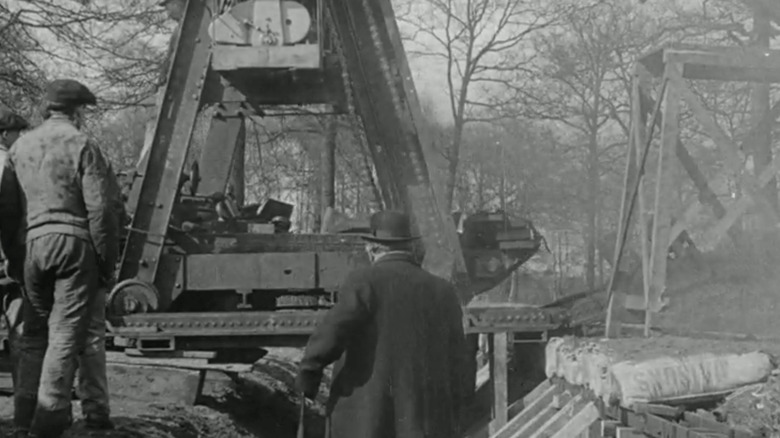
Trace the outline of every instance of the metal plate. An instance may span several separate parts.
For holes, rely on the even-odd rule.
[[[301,290],[317,288],[316,261],[317,253],[303,253],[230,254],[214,254],[190,255],[185,258],[185,290],[258,289],[297,289]]]

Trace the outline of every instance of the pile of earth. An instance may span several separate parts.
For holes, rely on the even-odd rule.
[[[780,437],[780,376],[774,375],[765,383],[742,388],[731,395],[725,401],[715,412],[730,425],[746,427],[761,434],[761,436],[776,438]]]

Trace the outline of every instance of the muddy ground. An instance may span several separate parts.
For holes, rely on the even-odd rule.
[[[153,372],[132,367],[112,367],[109,378],[112,392],[112,416],[117,428],[109,432],[89,432],[84,430],[82,422],[78,420],[65,437],[134,438],[181,438],[214,437],[247,438],[251,437],[272,438],[295,437],[298,416],[297,401],[293,391],[295,363],[300,353],[297,349],[274,349],[256,364],[251,372],[241,373],[234,380],[219,372],[209,372],[202,399],[195,407],[179,403],[174,395],[180,393],[183,380],[188,377],[183,371],[167,371],[183,375],[168,374],[156,377]],[[323,405],[320,401],[307,403],[307,423],[310,430],[307,436],[315,437],[322,428]],[[0,437],[9,436],[13,407],[11,397],[0,395]],[[74,402],[74,418],[81,418],[78,403]],[[145,389],[139,382],[149,381]]]

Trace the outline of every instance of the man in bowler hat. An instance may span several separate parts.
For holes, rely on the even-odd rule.
[[[105,358],[105,290],[111,283],[118,255],[121,200],[118,183],[101,151],[81,130],[84,120],[84,107],[97,103],[94,94],[84,85],[74,80],[54,80],[46,89],[43,123],[17,140],[10,152],[10,157],[26,206],[25,230],[26,254],[24,269],[25,291],[15,405],[14,423],[20,436],[29,427],[29,436],[40,438],[59,438],[72,422],[71,394],[78,365],[78,389],[88,428],[103,429],[111,428]]]
[[[298,387],[309,399],[317,395],[324,368],[336,361],[327,409],[327,436],[333,438],[452,438],[461,436],[459,421],[467,392],[465,372],[468,361],[460,302],[452,284],[423,270],[413,255],[412,244],[417,238],[412,235],[410,219],[405,213],[384,210],[372,216],[369,235],[363,236],[372,266],[358,269],[348,275],[338,292],[337,301],[310,338],[300,365],[297,380]]]

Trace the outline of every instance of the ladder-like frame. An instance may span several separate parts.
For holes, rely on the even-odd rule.
[[[651,236],[642,222],[640,227],[643,288],[644,297],[614,290],[614,275],[609,287],[609,304],[607,312],[607,336],[620,335],[620,323],[615,316],[626,309],[645,311],[644,333],[648,336],[652,323],[652,315],[660,311],[669,300],[663,296],[666,290],[668,249],[690,225],[691,221],[707,206],[718,220],[706,233],[708,242],[717,242],[727,235],[737,239],[737,231],[731,227],[754,203],[769,223],[780,222],[780,215],[759,192],[776,176],[780,168],[780,159],[776,159],[756,176],[744,171],[740,151],[752,150],[755,134],[738,146],[727,134],[688,85],[687,80],[708,80],[774,83],[780,82],[780,51],[754,48],[672,46],[657,50],[640,59],[635,69],[632,90],[631,131],[627,155],[625,179],[614,264],[616,272],[621,260],[621,254],[635,215],[641,222],[650,214],[654,217]],[[722,204],[680,139],[680,114],[683,101],[702,129],[716,145],[733,177],[739,181],[747,193],[726,207]],[[679,212],[672,212],[675,156],[699,191],[698,202],[692,202]],[[652,130],[660,126],[660,143],[655,164],[654,199],[646,199],[644,190]],[[753,120],[751,130],[753,134],[767,129],[780,115],[780,103],[776,103],[759,121]],[[654,79],[661,82],[656,103],[652,95]]]

